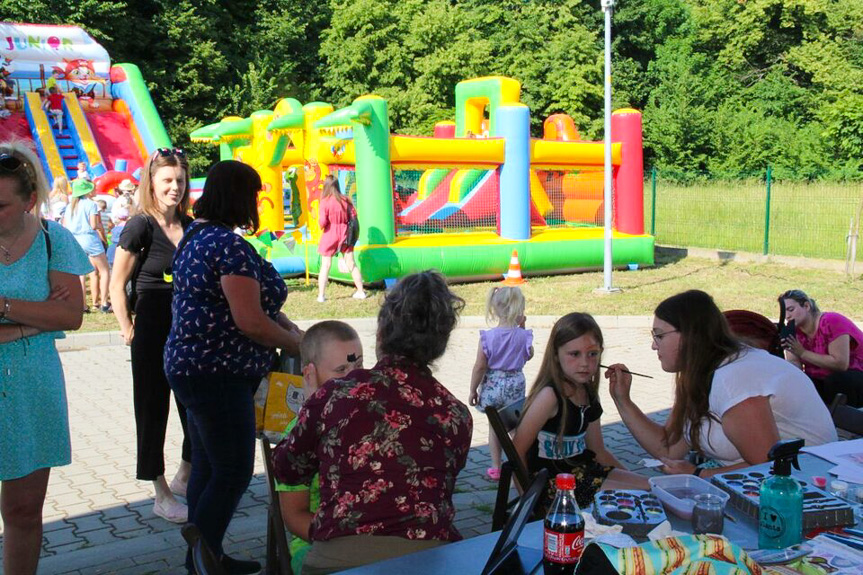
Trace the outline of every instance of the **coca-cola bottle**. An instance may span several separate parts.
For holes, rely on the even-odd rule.
[[[570,474],[557,474],[556,479],[557,493],[544,522],[544,551],[543,566],[545,575],[572,574],[582,554],[584,546],[584,520],[577,504],[574,491],[575,487],[575,477]]]

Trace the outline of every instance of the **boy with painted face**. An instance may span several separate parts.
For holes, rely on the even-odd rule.
[[[350,325],[339,321],[330,320],[316,323],[305,334],[300,346],[303,379],[306,398],[310,397],[328,380],[346,377],[352,370],[363,368],[363,350],[358,334]],[[291,566],[294,573],[301,573],[303,560],[310,547],[309,528],[320,501],[319,478],[316,473],[310,485],[286,485],[276,481],[276,489],[279,493],[279,502],[285,525],[292,535],[289,545],[291,556]],[[285,435],[291,432],[297,421],[297,417],[287,425]]]

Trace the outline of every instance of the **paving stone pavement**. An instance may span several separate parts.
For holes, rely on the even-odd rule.
[[[184,573],[185,547],[177,526],[153,515],[151,484],[135,480],[135,431],[132,401],[129,349],[121,344],[116,334],[73,334],[58,343],[67,381],[73,455],[72,465],[52,470],[44,512],[44,533],[39,574],[110,574]],[[650,345],[650,317],[596,317],[603,329],[606,347],[602,363],[624,362],[635,371],[652,375],[655,379],[635,378],[632,394],[639,406],[663,421],[673,400],[672,377],[662,372]],[[474,429],[469,462],[458,478],[454,498],[457,509],[456,524],[466,538],[489,532],[496,486],[483,477],[490,464],[487,446],[489,429],[485,416],[473,409]],[[267,491],[259,453],[253,478],[227,533],[225,551],[234,556],[264,560]],[[452,336],[447,352],[435,368],[436,377],[463,401],[467,400],[480,329],[487,328],[482,318],[466,317]],[[603,386],[603,434],[607,447],[632,470],[647,472],[637,464],[646,454],[627,432]],[[534,330],[536,355],[524,368],[528,383],[536,376],[555,317],[530,317],[527,325]],[[176,413],[172,411],[166,447],[167,473],[170,479],[179,462],[182,435]],[[374,364],[375,319],[348,320],[360,333],[366,353],[366,366]],[[300,322],[302,328],[314,322]],[[0,523],[0,547],[3,531]]]

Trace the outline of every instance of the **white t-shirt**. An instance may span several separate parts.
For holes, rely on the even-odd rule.
[[[838,440],[836,430],[829,412],[808,376],[796,366],[761,349],[746,348],[736,359],[724,364],[715,371],[709,401],[710,412],[715,415],[720,422],[725,412],[749,398],[763,396],[769,397],[772,410],[781,439],[802,438],[808,447]],[[741,454],[724,433],[721,423],[709,419],[702,424],[700,442],[702,449],[707,456],[729,465],[743,461]],[[685,431],[687,437],[689,432],[688,427]]]

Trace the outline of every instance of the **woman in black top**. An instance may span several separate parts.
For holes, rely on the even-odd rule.
[[[172,283],[170,268],[175,249],[191,219],[187,214],[189,206],[189,187],[188,166],[183,150],[159,148],[150,158],[144,167],[139,189],[139,213],[128,221],[122,233],[116,253],[110,289],[112,303],[125,343],[131,346],[133,393],[137,435],[137,479],[153,481],[155,492],[154,514],[174,523],[185,523],[188,516],[188,507],[175,499],[174,494],[184,496],[191,469],[191,456],[187,430],[185,408],[177,401],[177,407],[184,433],[181,464],[170,486],[165,479],[164,444],[170,404],[170,388],[164,372],[163,353],[171,324]],[[136,299],[133,310],[129,308],[125,287],[131,278]]]
[[[570,313],[557,321],[552,329],[539,372],[525,403],[524,410],[513,440],[515,446],[531,473],[535,473],[544,468],[549,470],[551,485],[557,473],[570,473],[576,476],[576,500],[581,507],[591,504],[595,492],[600,489],[649,488],[646,478],[628,471],[604,446],[600,422],[602,410],[599,400],[599,365],[603,348],[602,332],[591,315],[583,313]]]

